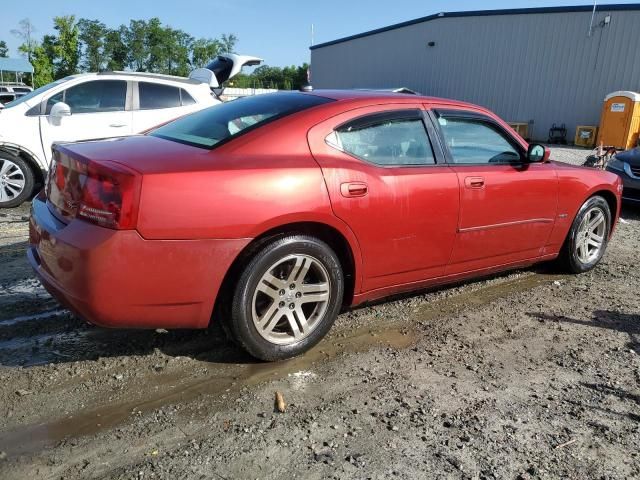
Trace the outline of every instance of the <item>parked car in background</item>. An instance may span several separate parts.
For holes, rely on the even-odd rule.
[[[53,82],[8,103],[0,111],[0,170],[2,177],[0,184],[0,207],[15,207],[32,196],[34,189],[43,184],[45,172],[51,159],[51,147],[54,143],[120,136],[141,132],[165,122],[220,103],[214,90],[242,69],[243,65],[257,65],[261,60],[255,57],[226,54],[218,57],[205,69],[195,70],[189,78],[135,72],[105,72],[74,75]]]
[[[29,93],[34,89],[27,85],[20,83],[0,83],[0,93],[15,93],[19,96]]]
[[[631,203],[640,204],[640,146],[630,150],[618,153],[607,163],[606,169],[611,172],[615,173],[621,177],[624,187],[622,195],[623,200]]]
[[[101,326],[141,328],[207,328],[212,320],[221,321],[232,338],[259,359],[274,360],[301,354],[323,339],[342,308],[400,293],[558,258],[569,271],[579,273],[592,269],[601,260],[619,214],[621,181],[615,174],[549,161],[550,151],[541,145],[528,145],[508,125],[486,109],[461,102],[403,94],[349,91],[280,92],[240,99],[187,116],[145,134],[119,139],[55,146],[47,187],[32,202],[28,258],[47,290],[87,321]]]
[[[16,98],[16,94],[12,92],[1,92],[0,90],[0,108],[4,108],[4,104],[14,101]]]

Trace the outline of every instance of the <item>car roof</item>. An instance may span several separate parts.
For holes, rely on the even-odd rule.
[[[126,78],[134,80],[135,79],[149,79],[165,81],[190,85],[201,85],[203,82],[182,77],[169,75],[141,72],[115,71],[103,71],[99,72],[90,72],[72,75],[66,78],[71,80],[75,79],[91,77],[99,78],[100,77],[111,77]]]
[[[306,94],[320,96],[339,101],[365,101],[370,100],[379,101],[400,102],[421,103],[458,106],[486,110],[474,104],[456,100],[430,96],[418,95],[411,93],[395,93],[390,91],[378,90],[329,90],[319,89],[301,93]]]
[[[160,80],[169,81],[193,85],[198,85],[202,83],[202,82],[188,78],[170,75],[144,72],[113,71],[102,71],[95,74],[98,76],[110,75],[131,77],[136,78],[144,78]]]

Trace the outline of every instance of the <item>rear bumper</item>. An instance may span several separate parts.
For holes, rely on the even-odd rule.
[[[37,198],[33,200],[30,224],[30,243],[28,259],[46,289],[63,304],[88,322],[105,327],[132,328],[204,328],[208,326],[217,294],[224,277],[234,259],[248,243],[250,239],[164,240],[146,240],[133,230],[116,231],[96,226],[77,219],[67,224],[60,223],[51,213],[43,201]]]

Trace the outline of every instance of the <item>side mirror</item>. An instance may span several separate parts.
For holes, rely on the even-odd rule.
[[[529,163],[547,163],[550,159],[551,151],[549,148],[539,144],[530,144],[527,154],[527,159]]]
[[[61,119],[62,117],[71,116],[71,111],[70,106],[63,102],[56,102],[52,107],[50,111],[50,115],[52,118]]]

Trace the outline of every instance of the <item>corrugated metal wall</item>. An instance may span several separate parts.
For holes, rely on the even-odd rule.
[[[545,139],[552,124],[566,124],[571,142],[577,125],[598,125],[605,94],[619,90],[640,91],[640,11],[605,11],[602,6],[593,24],[597,24],[610,14],[610,26],[593,28],[592,37],[587,36],[592,12],[544,13],[440,18],[330,45],[312,49],[312,82],[315,88],[375,88],[408,87],[424,94],[469,101],[489,108],[509,122],[532,122],[530,133],[535,139]],[[427,46],[428,42],[436,42],[434,47]]]

